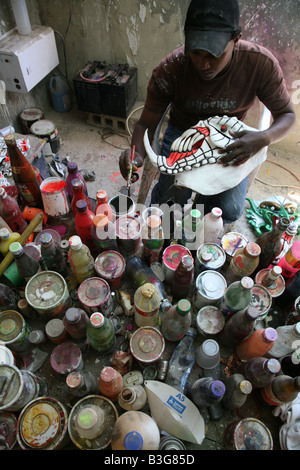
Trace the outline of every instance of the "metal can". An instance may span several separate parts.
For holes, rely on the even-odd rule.
[[[251,292],[252,298],[251,296],[250,306],[255,307],[259,312],[259,316],[258,320],[260,320],[264,319],[267,315],[272,305],[272,297],[267,288],[264,287],[260,285],[254,284],[252,288],[251,287]]]
[[[225,252],[222,247],[215,243],[203,243],[198,249],[196,254],[195,271],[196,275],[203,271],[212,269],[218,271],[222,268],[226,260],[226,256]]]
[[[247,418],[239,421],[235,421],[229,425],[225,431],[224,439],[226,448],[229,450],[273,450],[273,440],[271,432],[263,422],[255,418]]]
[[[97,277],[92,277],[87,279],[81,283],[78,289],[78,298],[85,310],[89,313],[96,312],[100,312],[106,316],[113,312],[114,304],[109,285],[105,280]]]
[[[20,113],[20,119],[23,127],[23,131],[25,135],[30,134],[30,127],[37,121],[45,119],[45,117],[42,110],[38,108],[28,108],[24,110]]]
[[[62,376],[74,371],[79,371],[83,369],[83,365],[82,354],[80,349],[78,345],[69,341],[66,341],[61,344],[55,347],[52,352],[50,358],[50,363],[53,370],[58,374]]]
[[[15,357],[14,356],[11,350],[5,346],[0,344],[0,364],[15,365],[16,365]]]
[[[197,326],[198,332],[204,336],[212,336],[218,334],[223,328],[225,324],[225,318],[221,311],[217,307],[210,305],[203,307],[198,311],[196,319]]]
[[[196,308],[200,309],[205,306],[210,305],[216,305],[217,303],[223,296],[227,287],[227,283],[224,277],[217,271],[210,270],[208,271],[204,271],[197,276],[196,281],[196,287],[192,295],[191,301]]]
[[[20,353],[25,351],[29,349],[31,345],[28,340],[28,336],[30,332],[30,328],[23,317],[20,313],[12,310],[7,310],[0,313],[0,340],[4,345],[9,347],[13,351]]]
[[[182,442],[178,439],[173,437],[164,437],[160,442],[158,450],[166,450],[170,451],[170,450],[174,451],[179,450],[186,450],[186,448]]]
[[[21,412],[18,419],[17,432],[17,440],[22,450],[58,450],[62,448],[70,441],[68,433],[68,412],[66,407],[57,400],[51,397],[39,397],[27,404]]]
[[[48,120],[42,119],[36,121],[31,125],[30,129],[30,133],[33,134],[39,138],[47,140],[43,150],[44,156],[51,156],[58,153],[60,146],[60,139],[55,124]]]
[[[242,248],[244,248],[247,244],[249,240],[243,235],[237,232],[228,232],[222,237],[221,241],[221,245],[226,255],[226,264],[230,262],[235,253],[237,249]]]
[[[187,255],[191,256],[191,252],[184,246],[179,244],[174,244],[169,246],[163,251],[162,258],[162,265],[165,276],[165,283],[171,284],[174,277],[175,271],[181,260],[183,256]]]
[[[25,289],[25,297],[29,305],[43,317],[57,317],[63,313],[71,304],[68,288],[65,280],[59,273],[52,271],[43,271],[33,276],[27,283]]]
[[[255,284],[260,285],[261,285],[266,288],[272,297],[273,298],[279,297],[284,291],[285,289],[285,281],[282,275],[280,274],[274,281],[274,282],[267,286],[264,283],[265,276],[269,273],[269,269],[267,268],[259,271],[255,277]]]
[[[163,335],[156,328],[149,326],[150,327],[141,327],[133,333],[130,339],[130,350],[132,354],[135,359],[143,364],[151,364],[159,360],[163,352],[165,347],[165,343]]]
[[[16,437],[17,419],[14,414],[10,412],[2,411],[0,414],[0,450],[11,450],[14,446],[17,440]]]
[[[117,289],[121,286],[125,270],[126,263],[124,258],[121,254],[117,252],[112,250],[108,250],[98,255],[95,261],[95,270],[98,276],[107,281],[113,291]]]
[[[126,257],[133,255],[137,252],[140,247],[141,241],[141,225],[139,221],[135,217],[127,216],[123,216],[118,218],[115,223],[117,242],[118,247],[122,255]]]

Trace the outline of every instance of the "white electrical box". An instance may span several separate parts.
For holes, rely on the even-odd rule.
[[[53,30],[49,27],[43,26],[32,26],[32,32],[28,35],[21,35],[14,30],[2,39],[0,37],[0,78],[5,82],[6,90],[14,92],[24,93],[28,92],[59,64],[57,49]]]

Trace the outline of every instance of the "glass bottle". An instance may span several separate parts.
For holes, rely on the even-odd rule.
[[[94,216],[91,230],[91,234],[95,248],[93,252],[100,254],[101,252],[109,250],[118,251],[116,236],[116,231],[114,223],[110,221],[106,215],[102,214],[98,214]]]
[[[278,266],[281,267],[283,276],[289,278],[293,276],[295,274],[300,270],[300,240],[296,240],[283,258],[282,257],[278,263]]]
[[[111,367],[107,366],[102,369],[98,381],[98,387],[101,393],[102,394],[113,402],[118,402],[118,396],[121,391],[123,387],[123,380],[122,376],[119,371]]]
[[[240,281],[236,281],[229,285],[226,290],[222,298],[219,303],[218,307],[222,312],[226,316],[230,316],[234,313],[244,309],[248,307],[251,301],[252,296],[251,291],[254,284],[253,280],[249,277],[245,276]]]
[[[271,383],[274,377],[280,372],[281,368],[280,362],[274,358],[268,358],[259,356],[252,358],[245,362],[241,363],[237,370],[239,372],[245,376],[245,378],[251,382],[253,388],[261,388],[266,386]]]
[[[221,403],[225,409],[230,410],[234,410],[242,407],[245,403],[248,396],[252,391],[252,386],[249,380],[245,379],[243,375],[239,373],[234,373],[225,380],[225,385],[226,389],[223,397]]]
[[[253,332],[255,327],[256,321],[259,316],[259,311],[253,307],[249,306],[244,310],[238,311],[229,318],[221,331],[218,335],[218,341],[224,346],[229,348],[239,343]]]
[[[237,250],[231,260],[228,268],[224,276],[228,284],[232,284],[231,283],[241,279],[242,277],[249,276],[255,271],[259,263],[259,257],[261,250],[259,246],[255,243],[251,242],[246,244],[246,246]]]
[[[219,403],[222,399],[225,393],[226,389],[225,385],[222,381],[214,379],[210,377],[204,377],[197,380],[193,383],[189,389],[188,395],[193,402],[197,407],[205,407],[213,405]]]
[[[70,201],[71,202],[73,198],[73,194],[72,181],[75,179],[79,179],[82,181],[83,185],[83,191],[86,196],[88,196],[88,192],[86,183],[83,176],[81,174],[78,169],[77,163],[73,162],[68,162],[67,167],[68,175],[66,179],[66,191]]]
[[[24,252],[22,245],[18,242],[13,242],[9,248],[10,251],[14,256],[19,274],[26,282],[32,277],[36,274],[41,271],[41,267],[38,261],[32,257],[28,254]]]
[[[6,228],[1,228],[0,231],[0,251],[4,258],[9,251],[9,248],[10,244],[16,241],[20,238],[20,234],[16,232],[11,232]]]
[[[77,213],[75,217],[75,228],[78,235],[81,239],[83,243],[91,249],[95,248],[91,232],[93,224],[93,220],[95,216],[93,212],[89,210],[85,201],[79,199],[76,204]]]
[[[180,341],[187,331],[191,324],[191,303],[186,299],[181,299],[177,304],[172,306],[167,312],[162,321],[161,328],[162,333],[165,338],[169,341]]]
[[[24,218],[17,202],[14,198],[8,195],[4,187],[0,187],[0,215],[5,221],[12,231],[21,234],[23,233],[27,226],[27,223]]]
[[[107,194],[105,190],[99,190],[96,195],[97,204],[95,210],[95,215],[102,214],[103,214],[107,217],[110,222],[114,222],[112,209],[108,202],[108,199]]]
[[[77,281],[79,284],[86,279],[95,275],[94,264],[94,260],[92,256],[88,247],[82,243],[80,237],[75,235],[75,236],[70,237],[69,241],[70,245],[70,248],[68,252],[68,258],[70,265],[72,271],[75,276]]]
[[[283,325],[276,328],[277,335],[278,335],[276,339],[272,348],[268,351],[268,355],[276,358],[280,358],[293,352],[297,349],[299,349],[300,343],[300,322],[295,323],[297,324],[291,325]]]
[[[290,223],[282,237],[282,249],[279,255],[273,260],[272,265],[269,266],[270,269],[272,266],[277,264],[281,258],[285,256],[285,255],[291,247],[297,234],[298,230],[298,226],[294,221],[290,222]]]
[[[87,329],[86,331],[87,337],[92,348],[102,355],[110,354],[114,348],[116,344],[116,339],[115,332],[113,324],[110,319],[105,317],[99,312],[94,312],[91,316],[87,325]]]
[[[84,340],[86,337],[86,327],[89,322],[89,318],[85,311],[79,308],[70,307],[72,308],[67,309],[64,316],[63,320],[64,326],[66,330],[69,334],[72,339],[76,341],[79,340]]]
[[[41,235],[40,239],[41,249],[41,255],[46,266],[48,270],[57,272],[63,276],[66,279],[68,275],[68,267],[63,255],[60,245],[52,237],[51,233],[46,232]]]
[[[183,298],[189,294],[190,288],[194,279],[194,261],[192,255],[184,255],[181,260],[175,271],[171,287],[171,292],[174,299],[178,299]]]
[[[143,261],[149,266],[154,262],[158,262],[164,245],[164,236],[161,219],[158,215],[153,215],[148,217],[147,217],[145,226],[142,229],[142,241],[143,245],[142,256]]]
[[[258,357],[263,356],[271,349],[277,337],[277,331],[273,328],[269,327],[267,328],[262,328],[254,331],[253,333],[238,344],[235,349],[236,353],[240,360],[248,361],[250,359],[254,357]]]
[[[82,200],[86,202],[87,203],[87,207],[90,211],[92,208],[91,203],[89,198],[84,194],[84,188],[82,180],[78,179],[74,179],[71,183],[73,192],[73,197],[71,203],[71,208],[75,217],[77,213],[76,202],[80,200]]]
[[[211,212],[206,214],[203,219],[204,231],[204,243],[206,243],[210,242],[214,243],[217,241],[218,237],[223,229],[222,209],[215,207],[211,210]]]
[[[26,205],[39,208],[43,207],[41,193],[37,176],[33,168],[27,159],[20,150],[14,137],[10,135],[5,137],[5,142],[7,146],[7,151],[9,156],[13,179],[23,200]]]
[[[97,394],[98,392],[97,380],[96,379],[91,372],[83,370],[85,371],[74,371],[69,373],[66,378],[66,384],[71,394],[75,397],[82,397],[86,396],[90,394]]]
[[[188,214],[183,217],[182,224],[182,237],[180,243],[188,248],[195,244],[197,244],[192,248],[195,250],[199,244],[200,245],[203,240],[203,236],[201,237],[201,232],[203,227],[203,223],[201,219],[201,212],[197,209],[192,209]],[[201,243],[199,240],[201,239]]]
[[[130,256],[126,261],[126,276],[128,277],[128,281],[132,283],[133,287],[137,288],[141,286],[146,283],[150,283],[154,285],[159,291],[163,299],[167,297],[165,287],[163,283],[159,279],[152,270],[140,257],[136,256]]]
[[[261,235],[256,239],[256,243],[260,246],[261,250],[257,271],[260,271],[262,269],[267,268],[280,253],[282,249],[282,237],[289,225],[291,221],[286,217],[282,217],[284,218],[279,219],[278,223],[276,224],[271,232],[266,232]]]
[[[272,382],[265,387],[261,389],[261,394],[264,401],[270,405],[275,406],[279,406],[285,403],[291,402],[296,399],[299,393],[300,389],[300,377],[293,378],[285,375],[279,375],[274,378]]]

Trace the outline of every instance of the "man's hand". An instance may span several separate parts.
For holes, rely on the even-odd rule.
[[[131,160],[131,150],[132,149],[128,148],[120,155],[119,161],[119,165],[120,171],[124,179],[127,181],[131,165],[130,158]],[[144,160],[142,156],[136,152],[135,153],[135,157],[133,161],[133,171],[131,179],[132,184],[133,183],[137,181],[139,177],[138,173],[135,173],[137,169],[143,166]]]
[[[263,148],[268,145],[268,143],[264,132],[261,132],[244,130],[243,132],[233,134],[234,142],[229,145],[224,149],[219,151],[219,153],[224,154],[218,159],[218,163],[227,166],[229,165],[238,166],[244,163],[255,154]]]

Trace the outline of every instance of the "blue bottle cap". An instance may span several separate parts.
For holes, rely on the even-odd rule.
[[[211,389],[213,394],[217,397],[223,396],[225,393],[226,388],[225,387],[224,383],[218,380],[216,380],[212,382]]]
[[[143,438],[141,434],[139,432],[135,431],[130,431],[125,437],[124,441],[124,445],[127,450],[141,450],[143,446]]]

